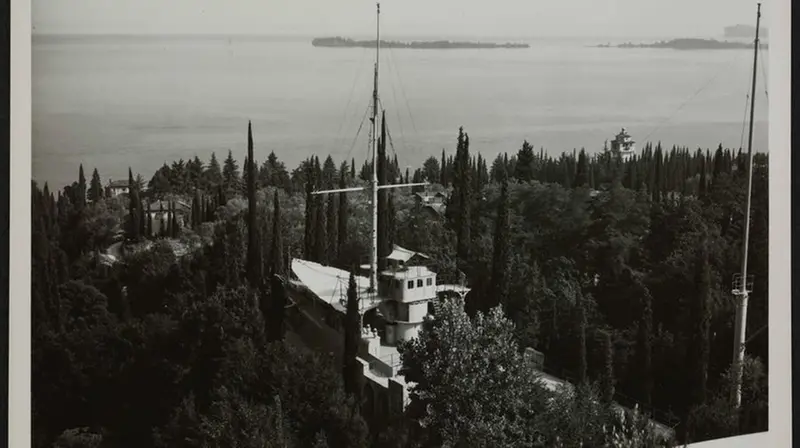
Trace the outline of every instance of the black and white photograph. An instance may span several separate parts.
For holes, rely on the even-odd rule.
[[[774,212],[789,212],[775,173],[787,178],[789,153],[788,121],[788,76],[786,24],[789,2],[742,0],[569,0],[550,2],[511,0],[236,0],[30,0],[30,178],[16,200],[29,208],[30,277],[29,321],[30,447],[178,447],[453,447],[634,448],[742,446],[789,446],[788,407],[776,403],[789,397],[788,342],[788,280],[786,263],[772,258],[790,242]]]

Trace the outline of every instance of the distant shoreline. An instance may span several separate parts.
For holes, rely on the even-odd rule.
[[[388,48],[429,49],[512,49],[530,48],[530,45],[525,43],[505,43],[501,44],[495,43],[473,42],[457,42],[444,40],[432,41],[422,41],[406,42],[388,41],[380,40],[380,46]],[[338,37],[328,37],[326,38],[316,38],[312,40],[312,46],[317,47],[340,48],[373,48],[377,45],[375,40],[356,40]]]
[[[650,48],[665,49],[688,50],[718,50],[741,49],[752,49],[754,44],[747,42],[739,42],[721,41],[710,39],[683,38],[646,44],[641,44],[625,43],[617,45],[604,44],[596,45],[595,48]],[[764,49],[768,48],[767,43],[760,46]]]

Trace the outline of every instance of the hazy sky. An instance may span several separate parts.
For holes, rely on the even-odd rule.
[[[383,31],[388,35],[515,36],[524,37],[549,36],[688,36],[719,36],[724,26],[741,23],[755,24],[756,0],[415,0],[385,0],[381,2]],[[375,2],[371,0],[32,0],[34,33],[203,34],[245,34],[352,35],[373,34]],[[764,2],[762,19],[767,27],[768,5]]]

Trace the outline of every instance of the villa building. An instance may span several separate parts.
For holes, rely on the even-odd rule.
[[[635,155],[635,142],[632,140],[630,135],[626,132],[625,128],[622,128],[620,133],[611,142],[611,151],[615,154],[619,154],[623,161],[627,161]]]

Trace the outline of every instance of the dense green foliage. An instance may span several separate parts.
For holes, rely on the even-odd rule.
[[[750,298],[743,406],[737,417],[729,400],[734,308],[729,282],[740,267],[746,156],[721,148],[712,152],[646,146],[636,158],[624,162],[610,152],[576,152],[553,157],[525,142],[516,154],[499,154],[492,163],[469,152],[469,136],[461,129],[453,156],[431,157],[408,178],[435,182],[429,189],[448,193],[445,216],[429,212],[404,188],[380,196],[379,237],[383,253],[394,243],[428,254],[441,283],[463,280],[473,289],[463,305],[442,303],[418,341],[405,345],[403,361],[407,377],[417,384],[408,413],[385,427],[368,428],[359,414],[359,388],[352,385],[353,333],[344,366],[306,348],[292,329],[287,259],[298,256],[350,270],[366,261],[372,224],[367,194],[313,195],[314,190],[365,186],[373,170],[366,162],[358,175],[354,160],[337,167],[332,158],[311,157],[290,173],[272,152],[258,170],[251,137],[243,174],[230,152],[224,161],[181,160],[160,168],[146,185],[129,171],[130,194],[116,197],[103,194],[96,169],[88,188],[80,167],[78,181],[57,192],[34,186],[32,200],[33,417],[35,446],[336,446],[450,444],[458,446],[651,446],[645,416],[676,427],[679,436],[694,440],[765,430],[767,422],[767,325],[768,168],[765,154],[755,155],[749,270],[756,280]],[[557,393],[545,390],[521,354],[522,347],[533,347],[545,354],[544,370],[580,386]],[[401,179],[397,157],[389,157],[383,135],[378,171],[386,184]],[[619,420],[609,409],[612,401],[642,411]],[[155,222],[168,215],[158,233]]]

